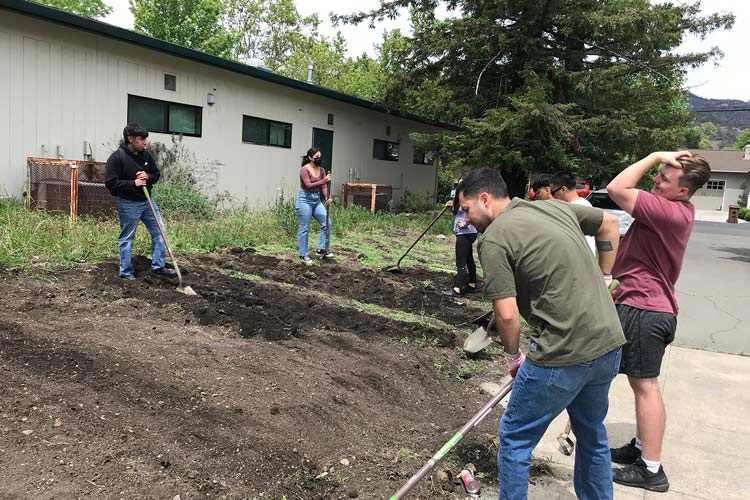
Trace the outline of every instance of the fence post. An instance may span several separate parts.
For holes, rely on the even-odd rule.
[[[70,167],[71,171],[70,182],[70,218],[73,223],[77,222],[78,202],[78,167],[76,162],[71,162]]]
[[[26,196],[25,203],[27,212],[31,212],[31,158],[27,157],[27,167],[26,190]]]

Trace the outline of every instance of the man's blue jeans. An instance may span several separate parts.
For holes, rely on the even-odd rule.
[[[608,394],[611,382],[618,374],[622,349],[618,348],[590,362],[566,367],[550,368],[536,365],[527,360],[521,366],[516,376],[508,406],[500,422],[500,445],[498,453],[498,477],[500,485],[500,500],[526,500],[532,452],[554,418],[566,408],[569,415],[572,430],[576,438],[574,476],[574,487],[578,498],[582,500],[613,500],[613,487],[609,446],[604,422],[608,409]]]
[[[318,193],[311,193],[301,190],[295,204],[299,223],[298,236],[298,256],[304,256],[308,254],[308,236],[310,223],[313,216],[321,226],[317,249],[322,250],[325,248],[326,231],[326,210]]]
[[[120,260],[119,273],[121,277],[133,275],[134,271],[131,262],[133,243],[135,239],[136,231],[139,221],[143,221],[151,236],[152,246],[152,254],[151,269],[158,269],[165,266],[165,245],[158,228],[156,219],[150,209],[147,201],[133,201],[117,197],[117,204],[119,220],[121,230],[118,240],[119,256]],[[163,221],[158,207],[154,201],[155,209],[163,226]]]

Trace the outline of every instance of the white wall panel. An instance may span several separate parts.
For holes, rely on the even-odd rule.
[[[313,128],[331,129],[334,134],[333,152],[334,194],[340,193],[340,183],[347,181],[349,168],[357,169],[361,181],[392,184],[396,198],[402,196],[406,190],[434,194],[436,170],[434,166],[414,165],[409,133],[435,131],[430,126],[376,112],[312,94],[76,30],[14,14],[0,15],[0,69],[9,68],[0,78],[0,131],[11,129],[10,134],[0,134],[17,146],[0,144],[0,183],[5,183],[12,194],[21,194],[25,172],[25,157],[39,154],[39,146],[48,141],[49,156],[55,156],[57,144],[63,145],[65,157],[76,159],[83,157],[83,141],[90,141],[97,160],[106,161],[127,120],[127,95],[131,94],[203,107],[202,138],[185,137],[184,142],[199,159],[222,163],[217,190],[230,192],[237,204],[262,205],[271,203],[282,189],[287,196],[295,196],[299,188],[298,174],[301,157],[311,145]],[[242,115],[249,115],[293,124],[292,149],[242,143]],[[372,158],[373,142],[376,138],[400,143],[400,162],[379,161]],[[164,73],[177,75],[177,92],[164,90]],[[153,133],[150,140],[170,143],[170,135]],[[206,100],[208,92],[216,94],[217,104],[208,107]],[[335,115],[334,127],[327,124],[328,112]],[[390,137],[385,134],[387,124],[391,127]]]

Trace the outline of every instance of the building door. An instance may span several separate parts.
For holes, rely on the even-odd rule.
[[[320,149],[322,156],[322,165],[328,173],[332,171],[333,136],[333,131],[323,129],[313,128],[312,142],[312,146]]]

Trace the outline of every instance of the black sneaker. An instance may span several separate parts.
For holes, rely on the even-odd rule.
[[[120,275],[119,277],[123,280],[128,281],[132,281],[136,279],[134,275],[130,274],[132,275]]]
[[[452,288],[450,289],[442,292],[443,295],[454,298],[462,298],[462,294],[460,292],[456,292],[455,289]]]
[[[610,448],[611,457],[611,461],[619,464],[630,465],[635,463],[641,456],[641,450],[635,446],[636,440],[634,437],[629,443],[619,448]]]
[[[152,269],[152,273],[163,277],[172,278],[176,277],[177,275],[176,271],[172,269],[170,269],[166,267],[162,267],[157,269]]]
[[[331,250],[327,251],[324,249],[320,249],[316,250],[316,256],[321,259],[326,258],[333,258],[334,254],[330,251]]]
[[[650,491],[659,492],[667,492],[669,488],[668,480],[661,465],[660,466],[658,472],[654,473],[650,472],[641,458],[638,458],[635,463],[619,469],[613,469],[613,482],[626,486],[642,488]]]

